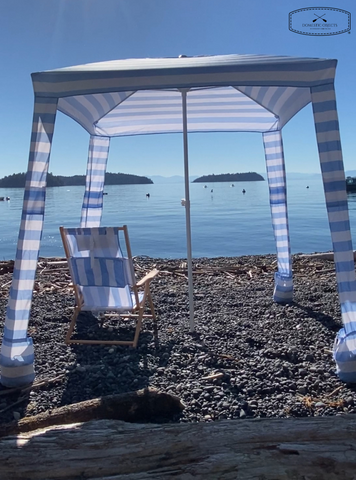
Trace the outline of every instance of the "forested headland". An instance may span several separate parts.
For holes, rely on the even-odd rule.
[[[105,185],[114,185],[137,184],[153,184],[153,181],[147,177],[121,173],[113,173],[107,172],[105,176]],[[62,176],[58,176],[48,172],[47,177],[47,187],[72,186],[85,186],[86,179],[86,175]],[[13,174],[0,179],[0,188],[25,188],[26,174],[22,172],[22,173]]]
[[[245,173],[237,173],[229,174],[231,173],[224,174],[220,174],[216,175],[214,174],[201,176],[194,180],[193,183],[197,183],[220,182],[232,182],[232,181],[236,182],[257,181],[264,181],[264,177],[255,172],[249,172]]]

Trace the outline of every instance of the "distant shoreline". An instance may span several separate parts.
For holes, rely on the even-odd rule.
[[[153,182],[149,177],[120,173],[114,173],[106,172],[104,186],[113,185],[122,185],[153,184]],[[65,176],[55,175],[48,173],[47,176],[47,187],[72,186],[86,186],[86,176],[84,175]],[[0,188],[25,188],[26,174],[22,172],[23,173],[13,174],[0,179]]]
[[[215,175],[216,174],[209,175],[205,175],[197,178],[191,183],[200,183],[223,182],[241,182],[260,181],[264,181],[263,176],[255,172],[246,172],[248,173],[221,174]]]

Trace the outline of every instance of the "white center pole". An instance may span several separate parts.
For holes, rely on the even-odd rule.
[[[190,320],[189,319],[190,326],[190,332],[195,332],[194,311],[194,303],[193,284],[192,261],[191,229],[190,214],[190,205],[189,182],[188,148],[187,121],[187,89],[181,89],[182,99],[183,127],[184,158],[184,166],[185,188],[185,200],[186,222],[187,251],[188,275],[189,300]]]

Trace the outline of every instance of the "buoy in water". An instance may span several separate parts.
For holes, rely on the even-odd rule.
[[[306,186],[307,189],[309,189],[309,186]]]
[[[245,188],[244,190],[243,188],[242,193],[245,194],[246,192]]]
[[[231,187],[234,187],[234,184],[231,184]]]
[[[150,198],[150,193],[146,193],[146,197],[149,198]]]
[[[211,193],[213,193],[213,189],[211,189]]]

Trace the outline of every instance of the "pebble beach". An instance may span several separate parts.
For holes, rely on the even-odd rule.
[[[301,255],[293,255],[294,302],[286,305],[275,304],[272,298],[276,265],[276,255],[193,259],[194,293],[196,333],[189,333],[189,311],[186,261],[135,257],[136,274],[139,278],[154,267],[161,271],[150,285],[157,316],[157,328],[151,319],[144,322],[137,349],[121,346],[65,345],[64,339],[74,307],[74,296],[66,263],[61,259],[39,259],[28,333],[34,340],[36,380],[32,386],[13,391],[0,386],[0,424],[52,410],[55,408],[106,395],[129,392],[150,386],[179,397],[185,406],[183,412],[172,420],[178,422],[210,422],[222,419],[240,419],[262,417],[298,417],[348,414],[356,412],[356,391],[354,386],[343,383],[337,378],[331,352],[336,333],[342,327],[333,260]],[[102,326],[90,312],[79,316],[75,335],[81,338],[132,339],[134,325],[129,321],[106,320]],[[0,330],[1,336],[14,263],[8,260],[0,265]],[[161,418],[152,418],[152,422],[160,422]]]

